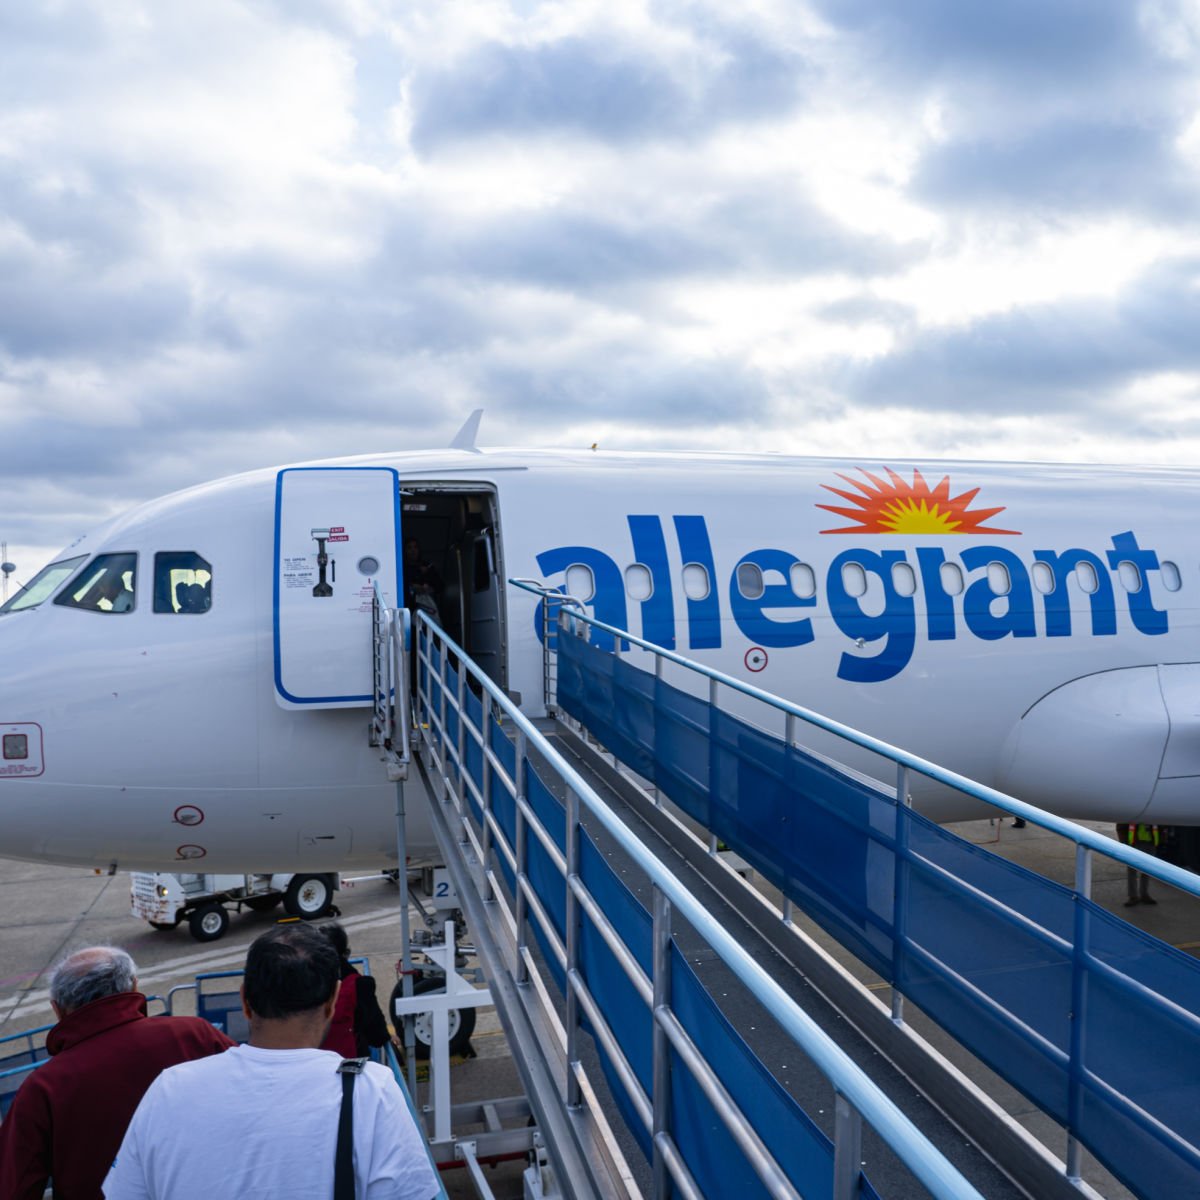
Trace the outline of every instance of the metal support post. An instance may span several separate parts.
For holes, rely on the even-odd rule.
[[[891,1019],[897,1024],[902,1024],[904,1019],[904,997],[900,988],[904,961],[904,946],[906,935],[909,886],[909,835],[911,804],[909,792],[909,768],[898,763],[896,781],[896,827],[894,877],[893,938]]]
[[[467,716],[465,699],[466,691],[466,668],[460,658],[458,662],[456,695],[457,715],[457,786],[458,808],[460,818],[466,818],[468,791],[466,781],[466,726]]]
[[[526,760],[527,740],[524,730],[518,730],[515,745],[514,805],[516,810],[515,835],[516,878],[515,899],[516,942],[517,950],[517,984],[529,983],[529,972],[526,951],[528,944],[528,904],[524,886],[527,875],[528,851],[528,828],[524,808],[527,786],[527,764]]]
[[[579,969],[579,940],[581,911],[572,883],[578,879],[579,871],[580,805],[579,796],[572,787],[568,787],[565,806],[566,890],[565,905],[566,981],[567,1091],[565,1099],[568,1108],[578,1108],[582,1099],[578,1073],[580,1024],[578,995],[572,981]]]
[[[492,862],[492,845],[493,833],[489,817],[491,813],[491,789],[492,769],[489,753],[492,706],[493,702],[490,692],[483,691],[482,726],[483,740],[482,744],[481,795],[482,820],[481,839],[481,897],[486,902],[492,901],[493,895],[489,872]]]
[[[1088,969],[1091,915],[1086,902],[1090,899],[1093,866],[1092,851],[1086,846],[1076,845],[1075,895],[1072,963],[1072,997],[1069,1072],[1068,1076],[1067,1175],[1073,1181],[1080,1181],[1082,1166],[1082,1146],[1077,1135],[1081,1123],[1086,1065],[1086,1027],[1088,988]]]
[[[413,993],[413,964],[411,948],[410,917],[410,901],[407,868],[406,811],[405,786],[403,781],[396,781],[396,804],[398,883],[401,931],[401,973],[402,995],[409,999]],[[411,1015],[406,1015],[403,1021],[403,1039],[410,1094],[416,1097],[417,1075],[414,1022]],[[393,1011],[390,1015],[394,1028],[397,1024],[397,1014]]]
[[[658,1019],[660,1009],[669,1012],[671,999],[670,976],[670,949],[672,933],[672,913],[670,900],[656,884],[653,889],[653,1016],[652,1053],[653,1125],[652,1130],[653,1156],[653,1193],[657,1198],[670,1196],[670,1179],[667,1160],[660,1145],[660,1137],[671,1138],[671,1112],[670,1097],[671,1075],[670,1043],[664,1027]]]
[[[834,1164],[833,1200],[857,1200],[860,1194],[859,1183],[862,1160],[862,1116],[839,1092],[835,1099]]]

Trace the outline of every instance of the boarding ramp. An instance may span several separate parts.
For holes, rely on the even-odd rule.
[[[652,853],[552,743],[436,625],[420,615],[418,716],[424,737],[417,761],[431,791],[434,824],[551,1164],[554,1194],[575,1197],[768,1195],[782,1197],[872,1197],[878,1194],[861,1170],[864,1126],[878,1135],[907,1169],[911,1194],[971,1198],[981,1194],[760,965],[680,879],[675,864]],[[828,1138],[763,1062],[728,1014],[732,996],[740,1013],[752,1002],[757,1026],[773,1025],[790,1044],[793,1073],[821,1075],[835,1120]]]
[[[1090,898],[1093,855],[1099,852],[1196,895],[1200,878],[981,785],[590,618],[578,604],[541,589],[547,614],[565,610],[565,626],[546,630],[548,698],[559,712],[578,722],[620,761],[741,857],[789,899],[811,917],[893,987],[892,1026],[902,1028],[905,996],[1064,1127],[1068,1135],[1064,1179],[1077,1187],[1084,1146],[1137,1196],[1186,1195],[1200,1165],[1200,1114],[1193,1103],[1200,1058],[1200,1022],[1195,1015],[1200,963],[1105,911]],[[1076,884],[1065,888],[962,840],[910,809],[909,778],[915,772],[1054,831],[1076,844]],[[876,753],[894,772],[894,788],[852,772],[798,744],[797,731],[812,726]],[[960,1121],[1001,1154],[1014,1135],[976,1099],[958,1110]],[[730,695],[761,707],[754,723],[727,710]],[[910,1048],[884,1032],[885,1052],[907,1062]],[[629,646],[653,656],[647,671],[622,654]],[[921,1087],[941,1088],[925,1073]],[[1047,1186],[1025,1180],[1034,1195]]]

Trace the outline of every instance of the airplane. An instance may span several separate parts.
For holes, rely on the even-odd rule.
[[[0,609],[0,856],[114,870],[326,871],[395,861],[395,792],[368,741],[370,594],[376,583],[389,604],[404,603],[405,547],[441,584],[438,613],[446,631],[533,717],[544,714],[540,600],[508,580],[533,577],[586,603],[594,616],[1065,817],[1200,825],[1200,625],[1197,545],[1187,521],[1200,481],[1189,469],[601,451],[478,449],[476,412],[449,449],[375,454],[260,470],[193,487],[142,505],[75,540]],[[993,814],[961,796],[914,784],[915,805],[938,821]],[[427,818],[410,802],[409,843],[414,858],[436,855]],[[825,745],[817,732],[800,740],[870,773],[873,762]]]

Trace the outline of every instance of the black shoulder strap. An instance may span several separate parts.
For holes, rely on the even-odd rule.
[[[342,1077],[342,1095],[335,1161],[334,1200],[355,1200],[355,1184],[353,1166],[353,1089],[355,1076],[362,1072],[368,1059],[364,1058],[343,1059],[336,1070]]]

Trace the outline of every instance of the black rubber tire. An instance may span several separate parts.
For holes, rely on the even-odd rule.
[[[229,927],[229,914],[222,905],[213,902],[194,909],[188,916],[189,929],[192,937],[199,942],[208,942],[217,940],[223,936]]]
[[[469,1007],[461,1009],[452,1009],[449,1013],[449,1052],[451,1056],[466,1056],[470,1049],[470,1040],[476,1024],[476,1008]],[[415,1026],[415,1056],[422,1061],[430,1057],[430,1037],[422,1017],[431,1018],[432,1014],[418,1014]],[[438,975],[425,975],[414,981],[413,990],[414,995],[432,991],[441,991],[444,986],[442,978]],[[395,1000],[403,995],[403,981],[397,981],[389,999],[388,1018],[396,1028],[397,1036],[403,1041],[402,1022],[397,1023],[395,1012]]]
[[[303,874],[294,876],[289,884],[284,899],[285,910],[291,916],[306,920],[318,919],[329,914],[333,906],[333,882],[328,874]]]
[[[284,902],[284,896],[278,893],[274,894],[254,896],[246,898],[242,902],[251,912],[269,912]]]

